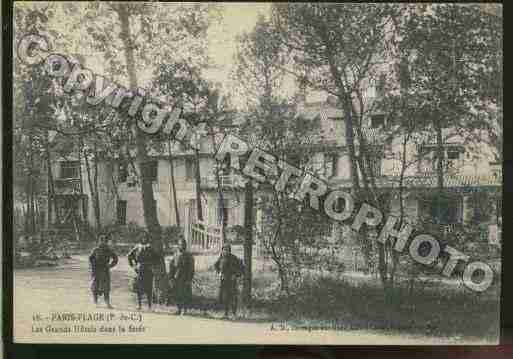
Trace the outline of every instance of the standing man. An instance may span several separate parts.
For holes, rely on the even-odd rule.
[[[214,265],[215,270],[220,274],[220,280],[219,301],[224,308],[224,318],[227,318],[229,310],[231,309],[234,316],[236,315],[237,307],[237,299],[238,295],[237,284],[237,278],[243,275],[243,265],[241,260],[231,253],[231,248],[230,244],[224,244],[222,248],[222,253],[221,255]]]
[[[192,302],[192,280],[194,276],[194,258],[192,254],[187,251],[187,244],[183,236],[180,236],[180,243],[178,252],[170,262],[169,271],[170,278],[172,278],[176,301],[178,309],[176,313],[178,315],[182,314],[182,308],[185,315],[190,306]]]
[[[151,311],[152,306],[153,292],[153,267],[158,264],[159,257],[149,243],[149,232],[144,232],[141,237],[141,242],[132,249],[128,255],[129,264],[135,271],[137,275],[136,281],[138,308],[139,311],[142,306],[142,299],[143,295],[146,295],[148,302],[148,307]]]
[[[93,295],[94,303],[97,304],[98,298],[99,295],[103,295],[108,308],[112,309],[110,301],[110,269],[117,265],[118,261],[118,257],[110,247],[107,242],[109,237],[105,234],[99,234],[98,245],[96,248],[95,247],[89,257],[90,266],[91,266],[92,281],[91,288]]]

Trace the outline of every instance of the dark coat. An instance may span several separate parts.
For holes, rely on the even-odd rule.
[[[191,253],[187,252],[179,253],[171,260],[169,267],[169,276],[172,281],[177,304],[186,304],[192,302],[192,280],[194,276],[194,258]]]
[[[237,257],[231,253],[227,255],[221,255],[214,265],[217,272],[221,274],[219,297],[219,302],[226,305],[231,303],[236,300],[237,292],[237,278],[243,274],[244,268],[242,261]]]
[[[158,264],[160,259],[158,255],[149,244],[138,244],[129,252],[128,257],[129,265],[134,268],[137,274],[137,279],[136,277],[138,291],[151,292],[153,281],[153,267]]]
[[[97,294],[110,293],[110,269],[118,264],[118,257],[108,245],[99,245],[98,247],[94,248],[89,257],[89,260],[91,268],[92,279],[91,290]]]

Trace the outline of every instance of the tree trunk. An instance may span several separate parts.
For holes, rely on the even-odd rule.
[[[148,158],[146,150],[144,134],[136,127],[136,139],[137,161],[141,170],[141,185],[143,210],[146,226],[152,238],[152,247],[158,252],[162,254],[163,250],[163,246],[161,238],[161,228],[158,220],[153,191],[153,185],[152,180],[148,175]],[[123,48],[129,80],[130,87],[134,92],[138,87],[137,78],[134,64],[135,64],[129,19],[130,15],[126,6],[120,4],[113,7],[119,18],[121,25],[121,29],[120,38],[123,44]]]
[[[195,149],[195,185],[196,189],[195,191],[196,197],[196,201],[197,219],[202,222],[204,220],[202,208],[201,197],[201,180],[200,165],[199,150]]]
[[[344,122],[345,126],[345,138],[349,154],[350,164],[350,176],[354,193],[358,194],[360,188],[359,179],[359,175],[357,169],[357,162],[355,153],[354,134],[354,123],[352,113],[352,105],[350,96],[345,87],[340,72],[333,61],[333,55],[328,41],[326,44],[326,56],[328,60],[331,74],[335,81],[338,91],[339,99],[343,106],[343,110],[346,118]]]
[[[56,219],[59,220],[58,217],[57,205],[55,195],[55,191],[53,177],[51,158],[50,155],[49,142],[47,141],[45,145],[47,172],[47,177],[48,184],[47,182],[48,200],[47,199],[48,207],[48,221],[47,226],[50,227],[53,225],[53,214],[52,207],[55,212]]]
[[[27,197],[26,208],[24,215],[24,229],[26,233],[29,233],[29,205],[28,196],[28,192],[26,193]]]
[[[95,208],[95,214],[96,220],[98,227],[98,229],[101,229],[102,225],[101,224],[101,220],[100,203],[99,196],[98,175],[98,163],[99,157],[97,148],[97,144],[95,142],[94,149],[94,192],[92,192],[94,196]]]
[[[85,200],[84,192],[83,187],[82,161],[82,154],[83,142],[79,137],[78,142],[78,152],[79,170],[80,186],[79,184],[80,192],[80,199],[82,206],[82,218],[80,218],[80,220],[83,224],[87,223],[87,215],[88,211],[87,204]]]
[[[30,219],[31,233],[35,233],[37,231],[36,224],[36,207],[35,203],[36,199],[36,188],[34,176],[34,157],[33,138],[31,134],[30,157],[30,174],[29,178],[30,186],[30,206],[31,214]]]
[[[440,224],[442,219],[441,217],[442,207],[442,202],[444,187],[444,167],[443,169],[444,161],[444,153],[441,122],[439,118],[435,118],[434,125],[436,134],[437,148],[436,147],[437,155],[437,186],[438,190],[437,203],[437,210],[436,219],[438,224]]]
[[[96,194],[97,188],[94,181],[92,177],[91,168],[90,162],[89,161],[87,152],[85,152],[84,155],[84,159],[89,187],[95,217],[95,222],[97,230],[98,232],[99,230],[101,225],[100,220],[100,216]]]
[[[141,185],[143,212],[146,226],[150,234],[152,247],[160,256],[159,264],[154,267],[155,271],[154,284],[156,298],[156,302],[160,302],[164,300],[163,296],[168,290],[167,282],[163,279],[166,272],[164,256],[164,248],[161,233],[161,228],[157,214],[156,203],[153,192],[153,183],[152,179],[149,175],[149,166],[144,135],[137,127],[136,124],[132,124],[136,130],[136,160],[139,166],[141,174]],[[114,11],[117,12],[121,25],[121,29],[120,38],[123,44],[123,48],[129,80],[130,87],[134,92],[138,87],[137,78],[134,64],[135,63],[129,18],[130,18],[129,9],[123,3],[113,7]]]
[[[219,172],[220,172],[219,163],[217,163],[217,166],[215,172],[217,185],[218,203],[217,205],[219,210],[221,214],[221,232],[223,245],[225,243],[226,239],[226,233],[227,219],[225,215],[225,206],[224,195],[223,191],[222,184]]]
[[[405,135],[402,145],[401,162],[401,167],[398,190],[399,188],[399,223],[398,228],[402,228],[404,223],[405,210],[404,201],[404,180],[406,169],[406,164],[407,144],[410,134]],[[396,271],[399,253],[391,248],[392,267],[390,271],[390,285],[393,289],[395,278],[395,273]],[[395,245],[396,238],[392,244]]]
[[[245,237],[244,240],[244,277],[242,295],[243,300],[246,306],[249,306],[251,301],[252,283],[252,255],[253,233],[253,186],[251,180],[248,179],[245,186],[245,195],[244,218]]]
[[[169,138],[168,143],[169,156],[170,176],[171,187],[172,193],[174,206],[175,216],[176,225],[180,227],[180,219],[179,210],[176,193],[176,186],[174,172],[174,163],[172,153],[171,145],[171,141]]]

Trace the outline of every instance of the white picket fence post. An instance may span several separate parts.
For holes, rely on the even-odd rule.
[[[222,243],[222,235],[220,226],[216,225],[210,225],[205,222],[198,221],[195,223],[191,223],[188,230],[189,234],[190,246],[191,250],[198,252],[212,252],[216,253],[221,251]]]

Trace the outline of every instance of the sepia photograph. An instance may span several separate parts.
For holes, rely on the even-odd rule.
[[[500,338],[503,152],[503,15],[501,3],[227,3],[217,2],[15,1],[12,10],[12,239],[12,271],[13,343],[152,344],[430,345],[497,345]]]

